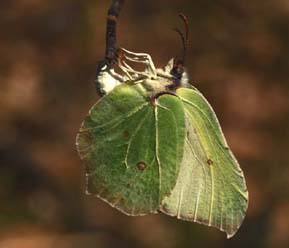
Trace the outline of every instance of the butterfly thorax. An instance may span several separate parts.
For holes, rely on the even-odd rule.
[[[155,96],[163,92],[171,91],[172,93],[179,87],[190,87],[187,74],[185,70],[182,73],[182,77],[178,78],[174,77],[171,73],[174,67],[174,59],[171,59],[165,67],[164,69],[156,68],[154,64],[150,55],[143,53],[134,53],[122,48],[121,50],[122,54],[118,58],[116,62],[117,67],[121,70],[121,74],[116,72],[113,67],[109,66],[105,63],[102,64],[101,68],[98,68],[99,72],[96,80],[96,84],[99,94],[102,96],[107,94],[120,84],[125,83],[130,85],[134,85],[139,84],[145,88],[147,96],[151,97]],[[129,64],[129,62],[140,63],[146,66],[143,71],[138,71],[132,68]]]

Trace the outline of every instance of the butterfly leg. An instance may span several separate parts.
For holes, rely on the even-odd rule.
[[[144,72],[138,71],[132,68],[124,59],[120,59],[118,62],[118,65],[119,67],[125,74],[130,80],[134,80],[140,77],[149,78],[150,76],[150,74],[146,72]]]
[[[132,62],[145,64],[147,67],[148,73],[144,73],[149,77],[156,78],[157,78],[157,74],[155,65],[154,64],[150,55],[145,53],[135,53],[123,48],[121,48],[121,49],[123,53],[123,57],[127,60]],[[136,72],[139,74],[145,74],[143,73],[142,73]]]

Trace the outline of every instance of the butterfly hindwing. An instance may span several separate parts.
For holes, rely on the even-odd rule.
[[[181,219],[198,222],[209,226],[213,226],[227,233],[228,237],[232,236],[237,231],[243,220],[247,209],[248,199],[248,194],[243,173],[240,168],[237,161],[230,150],[226,142],[217,119],[211,107],[199,91],[190,89],[181,88],[177,90],[177,94],[182,102],[185,110],[186,128],[186,134],[184,148],[184,155],[177,183],[171,195],[165,198],[163,202],[162,211],[170,215],[176,216]]]

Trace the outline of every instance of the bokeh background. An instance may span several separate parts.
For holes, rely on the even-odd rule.
[[[136,52],[150,52],[157,66],[164,66],[169,59],[179,53],[181,45],[177,36],[171,29],[181,25],[177,13],[182,12],[188,16],[191,28],[187,67],[195,86],[202,91],[216,111],[229,144],[237,157],[246,176],[250,197],[248,214],[238,233],[229,241],[217,230],[197,224],[179,221],[161,214],[135,218],[125,216],[98,199],[84,194],[84,170],[75,148],[75,137],[81,122],[97,99],[93,83],[96,71],[96,62],[103,57],[106,13],[110,4],[110,0],[14,0],[6,1],[2,0],[0,6],[0,248],[95,248],[132,247],[141,248],[154,247],[163,248],[188,247],[289,247],[289,40],[289,0],[257,0],[253,1],[225,0],[214,1],[208,0],[165,0],[127,1],[121,16],[118,36],[120,45]]]

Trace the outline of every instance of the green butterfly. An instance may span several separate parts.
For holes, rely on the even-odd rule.
[[[150,55],[143,53],[134,53],[122,48],[116,50],[116,21],[124,1],[115,0],[108,12],[106,57],[99,64],[96,82],[98,93],[103,96],[90,110],[79,131],[76,143],[80,157],[85,163],[87,179],[87,193],[95,195],[102,199],[125,214],[135,216],[161,212],[185,220],[192,221],[215,227],[227,233],[227,237],[232,237],[240,226],[245,216],[248,204],[248,193],[243,173],[238,163],[227,144],[216,116],[212,108],[200,92],[190,84],[184,66],[184,56],[180,59],[171,59],[165,69],[159,69],[155,67]],[[180,15],[186,25],[186,36],[178,30],[184,44],[184,55],[186,50],[188,33],[186,17]],[[137,71],[130,66],[129,62],[140,63],[146,66],[145,71]],[[112,69],[115,64],[123,73],[119,74]]]

